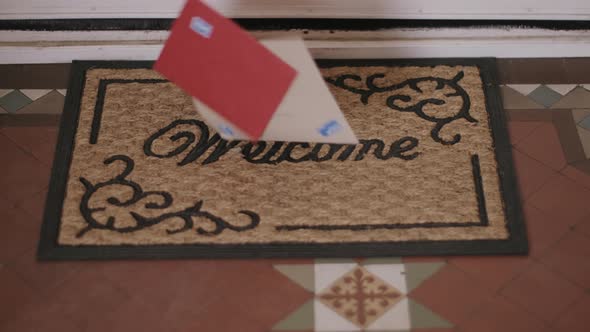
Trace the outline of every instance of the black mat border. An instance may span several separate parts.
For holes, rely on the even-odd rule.
[[[266,31],[275,30],[320,30],[371,31],[391,29],[456,28],[535,28],[553,30],[590,30],[590,21],[578,20],[517,20],[485,19],[481,20],[467,19],[368,19],[342,18],[234,18],[233,21],[245,29]],[[98,31],[147,30],[151,31],[164,30],[169,30],[174,20],[170,18],[76,18],[72,19],[26,19],[0,20],[0,30],[41,31]]]
[[[199,244],[142,246],[144,245],[98,246],[64,246],[57,243],[59,228],[69,169],[78,122],[81,97],[84,87],[86,70],[93,68],[151,68],[154,62],[138,61],[74,61],[63,113],[47,199],[46,206],[37,255],[39,260],[136,259],[226,258],[259,258],[312,257],[316,258],[341,257],[369,257],[435,255],[527,254],[528,250],[526,232],[521,209],[506,121],[500,97],[496,72],[496,60],[492,58],[464,59],[394,59],[346,60],[317,60],[319,67],[354,66],[401,66],[474,65],[480,67],[486,100],[486,104],[492,129],[501,188],[505,201],[505,211],[511,236],[506,240],[436,241],[418,241],[371,243],[341,243],[319,244],[285,243],[224,245]]]

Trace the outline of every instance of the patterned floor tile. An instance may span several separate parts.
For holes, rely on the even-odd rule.
[[[6,95],[15,90],[13,89],[0,89],[0,98],[1,98]]]
[[[511,282],[501,291],[501,295],[510,301],[522,307],[533,314],[538,318],[550,323],[554,321],[564,310],[578,299],[582,297],[584,293],[584,289],[575,285],[558,274],[540,264],[536,263],[516,279]]]
[[[586,332],[590,324],[590,316],[588,313],[588,308],[590,308],[590,294],[587,294],[577,301],[564,312],[553,325],[556,331],[579,332]]]
[[[532,315],[527,313],[519,306],[511,303],[501,297],[495,297],[486,301],[475,313],[459,326],[458,330],[462,332],[500,332],[549,332],[553,331],[543,322]]]
[[[585,156],[590,159],[590,130],[585,129],[580,127],[577,128],[578,135],[584,151]]]
[[[506,109],[519,114],[524,121],[509,123],[512,144],[517,147],[514,157],[523,198],[527,199],[524,210],[530,244],[530,254],[538,264],[525,257],[429,257],[359,260],[277,260],[273,267],[270,262],[248,261],[226,261],[146,262],[138,269],[134,262],[54,263],[39,264],[35,260],[34,247],[46,193],[38,163],[32,162],[35,158],[41,160],[47,174],[51,162],[57,127],[46,130],[42,127],[9,129],[0,134],[0,149],[11,157],[0,162],[0,196],[10,208],[0,211],[0,223],[10,219],[29,220],[34,232],[14,227],[0,235],[0,294],[20,294],[24,300],[13,305],[22,315],[2,320],[4,306],[0,312],[0,331],[38,331],[40,326],[50,330],[79,331],[133,330],[182,332],[195,330],[212,331],[269,331],[310,332],[317,329],[335,332],[360,331],[359,325],[346,318],[346,310],[330,307],[315,298],[314,290],[325,291],[344,275],[362,268],[370,276],[402,294],[399,300],[365,326],[365,331],[385,332],[398,331],[456,331],[446,319],[459,324],[457,331],[586,331],[588,324],[590,297],[582,290],[590,287],[588,241],[590,237],[590,221],[579,221],[590,216],[590,175],[571,165],[565,166],[564,160],[571,162],[562,152],[564,141],[552,128],[555,114],[570,109],[583,141],[588,143],[586,153],[590,156],[590,122],[590,84],[587,89],[570,84],[537,84],[542,83],[579,83],[580,70],[570,73],[578,77],[576,82],[556,77],[563,69],[549,68],[539,73],[528,60],[515,67],[527,67],[512,76],[515,82],[532,83],[502,86]],[[0,89],[0,101],[9,96],[10,109],[0,104],[0,111],[26,115],[62,113],[65,90],[52,91]],[[15,242],[32,244],[19,250],[15,259],[3,258],[3,254],[9,253]],[[64,288],[64,294],[48,300],[38,299],[64,287],[69,279],[75,286]],[[116,299],[117,303],[96,299],[99,294]],[[35,100],[24,107],[17,105],[24,101]],[[32,179],[23,178],[20,174],[32,175]],[[503,296],[493,295],[500,289]],[[317,265],[330,265],[323,270]],[[548,330],[548,322],[555,324]]]
[[[540,84],[507,84],[507,86],[520,93],[521,95],[526,96],[528,95],[542,85]]]
[[[590,114],[588,114],[588,115],[579,122],[578,121],[578,126],[579,126],[587,130],[590,130]]]
[[[548,108],[553,105],[562,98],[562,95],[544,85],[541,85],[533,91],[527,95],[531,100]]]
[[[316,263],[314,269],[314,276],[315,284],[314,288],[316,292],[321,292],[332,284],[336,279],[352,270],[357,267],[358,264],[354,262],[348,263]]]
[[[407,297],[408,293],[437,272],[445,264],[441,262],[427,262],[403,263],[398,259],[385,258],[381,259],[369,259],[358,262],[347,260],[316,260],[315,264],[278,264],[273,267],[295,283],[307,289],[311,289],[309,279],[314,279],[315,299],[307,302],[275,325],[272,331],[294,331],[312,328],[316,331],[403,331],[418,327],[448,327],[452,325],[426,307]]]
[[[67,92],[67,90],[65,89],[57,89],[56,91],[62,95],[65,96]]]
[[[590,108],[590,91],[587,90],[581,87],[577,87],[577,88],[571,91],[570,93],[554,104],[552,106],[553,109],[579,109]]]
[[[561,110],[553,112],[552,120],[554,125],[557,130],[559,139],[563,152],[568,164],[570,164],[581,161],[586,159],[583,147],[580,141],[580,137],[578,133],[579,128],[576,124],[573,112],[569,110]]]
[[[588,236],[574,232],[569,232],[566,236],[559,241],[551,250],[540,257],[540,261],[544,264],[563,275],[570,280],[587,289],[590,289],[590,239]]]
[[[558,133],[554,125],[550,123],[544,123],[534,130],[532,134],[531,134],[516,145],[516,148],[531,157],[541,162],[555,170],[560,170],[566,166],[566,159],[560,142]]]
[[[451,324],[441,317],[433,312],[429,309],[421,304],[409,298],[409,309],[411,326],[413,331],[417,329],[436,328],[438,329],[443,328],[449,328],[453,326]]]
[[[406,263],[404,265],[405,270],[404,273],[406,277],[407,293],[411,292],[419,286],[425,281],[432,276],[446,264],[441,261],[432,262]]]
[[[361,329],[352,322],[343,317],[316,299],[314,302],[314,330],[318,332],[339,331],[348,332],[352,332],[361,331]]]
[[[273,326],[273,331],[291,331],[312,330],[315,328],[314,321],[314,316],[315,300],[310,300],[304,304],[284,319]]]
[[[515,110],[538,109],[542,109],[543,107],[542,105],[535,102],[526,96],[518,92],[510,87],[504,86],[501,89],[503,104],[504,109],[509,110]]]
[[[567,95],[567,94],[578,86],[577,84],[545,84],[547,87],[563,96]]]
[[[329,308],[357,326],[361,328],[367,328],[403,299],[404,290],[397,288],[390,283],[384,281],[376,275],[365,268],[357,266],[355,269],[343,275],[329,286],[318,294],[319,301]],[[409,328],[409,316],[401,317],[403,325],[398,328]],[[396,280],[404,277],[398,271]],[[403,285],[405,289],[405,279]],[[408,321],[403,322],[404,318]],[[385,268],[393,266],[385,266]]]
[[[41,97],[37,100],[18,110],[18,114],[61,114],[63,110],[64,100],[64,95],[55,90],[54,90]]]
[[[33,101],[34,101],[47,94],[53,90],[51,89],[19,89],[19,91],[29,98]]]
[[[395,305],[395,307],[385,313],[380,317],[370,324],[370,327],[365,330],[367,331],[375,331],[377,332],[391,330],[409,330],[412,326],[410,310],[409,298],[403,298],[400,302]]]
[[[1,107],[10,113],[14,113],[23,107],[29,104],[32,100],[19,91],[18,90],[14,90],[0,98],[0,107]]]
[[[314,266],[310,264],[301,264],[297,265],[293,264],[278,264],[273,267],[292,281],[305,289],[314,293],[315,287],[314,270]]]
[[[590,110],[582,109],[575,109],[573,110],[572,111],[572,115],[576,124],[585,119],[586,117],[590,116]]]
[[[236,268],[234,279],[226,274],[218,274],[219,281],[215,281],[208,284],[211,288],[218,290],[211,295],[217,300],[208,305],[205,312],[200,316],[202,320],[210,320],[206,322],[211,328],[194,329],[194,331],[232,331],[236,330],[261,331],[269,331],[275,323],[281,320],[311,299],[313,294],[284,278],[268,264],[260,264],[246,272]],[[238,323],[237,329],[223,329],[216,327],[215,321],[209,318],[217,316],[221,319],[227,319],[230,312],[233,320],[241,321],[242,317],[250,320],[252,324],[244,324],[245,328],[240,328]]]

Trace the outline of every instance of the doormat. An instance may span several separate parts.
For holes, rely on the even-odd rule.
[[[494,59],[442,59],[434,60],[318,60],[324,78],[360,141],[357,146],[298,142],[254,142],[224,140],[197,115],[189,97],[151,69],[152,62],[75,62],[63,116],[39,249],[39,259],[189,258],[240,257],[337,257],[470,254],[522,254],[528,250],[511,159],[511,151],[495,75]]]

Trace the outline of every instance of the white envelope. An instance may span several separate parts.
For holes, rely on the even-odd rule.
[[[267,141],[310,142],[321,143],[344,144],[358,144],[358,141],[322,77],[312,57],[301,38],[295,37],[287,37],[259,40],[263,45],[298,71],[295,79],[280,105],[270,121],[260,140]],[[217,113],[198,100],[193,99],[197,110],[208,124],[218,132],[220,136],[227,140],[249,140],[249,137]]]

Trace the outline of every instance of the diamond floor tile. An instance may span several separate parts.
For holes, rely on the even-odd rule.
[[[32,100],[18,90],[14,90],[3,96],[0,99],[0,107],[9,112],[9,113],[13,113],[32,102]]]

